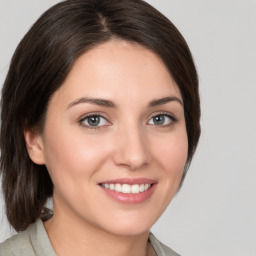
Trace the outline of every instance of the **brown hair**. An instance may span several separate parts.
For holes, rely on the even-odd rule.
[[[158,11],[142,0],[67,0],[52,7],[41,16],[24,37],[16,49],[2,90],[1,113],[1,133],[0,137],[2,186],[6,205],[6,214],[11,225],[18,231],[26,229],[28,225],[44,214],[49,217],[49,210],[44,207],[47,199],[53,195],[53,185],[45,165],[35,165],[30,159],[27,152],[23,134],[24,127],[43,127],[47,107],[50,97],[63,83],[77,58],[90,48],[114,38],[120,39],[140,44],[150,49],[161,57],[178,86],[183,98],[187,132],[189,146],[188,150],[187,165],[189,165],[196,148],[200,134],[200,106],[198,90],[198,77],[190,51],[183,37],[172,23]],[[184,172],[183,180],[187,171],[187,167]]]

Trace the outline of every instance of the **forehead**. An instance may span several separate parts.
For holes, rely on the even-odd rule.
[[[74,64],[64,83],[56,93],[66,96],[71,100],[83,95],[84,96],[108,98],[123,101],[123,94],[130,100],[136,101],[154,97],[159,98],[167,95],[178,96],[181,98],[179,90],[170,73],[161,59],[153,52],[139,44],[115,40],[117,41],[109,41],[93,48],[86,52],[77,59]]]

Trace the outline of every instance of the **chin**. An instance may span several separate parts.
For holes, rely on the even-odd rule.
[[[149,232],[150,228],[150,227],[131,226],[125,226],[127,227],[120,226],[118,227],[112,227],[111,229],[105,230],[109,233],[111,233],[118,236],[138,236],[145,233]]]
[[[105,223],[105,231],[120,236],[135,236],[143,234],[149,232],[150,229],[157,219],[151,216],[133,216],[129,215],[131,216],[119,217],[117,218],[113,217],[111,222]]]

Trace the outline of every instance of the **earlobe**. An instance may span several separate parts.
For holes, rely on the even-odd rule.
[[[23,134],[24,132],[24,137],[26,145],[27,150],[30,158],[35,164],[41,165],[45,164],[44,154],[43,147],[43,143],[41,134],[33,129],[34,128],[25,128]]]

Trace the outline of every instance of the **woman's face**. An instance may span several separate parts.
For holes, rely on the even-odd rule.
[[[48,107],[44,129],[39,138],[42,161],[47,167],[54,185],[54,201],[55,215],[67,221],[79,223],[114,234],[132,235],[147,232],[166,208],[175,194],[179,186],[187,157],[188,144],[186,131],[182,98],[177,86],[159,57],[142,46],[122,41],[110,41],[88,51],[77,60],[64,83],[52,97]]]

